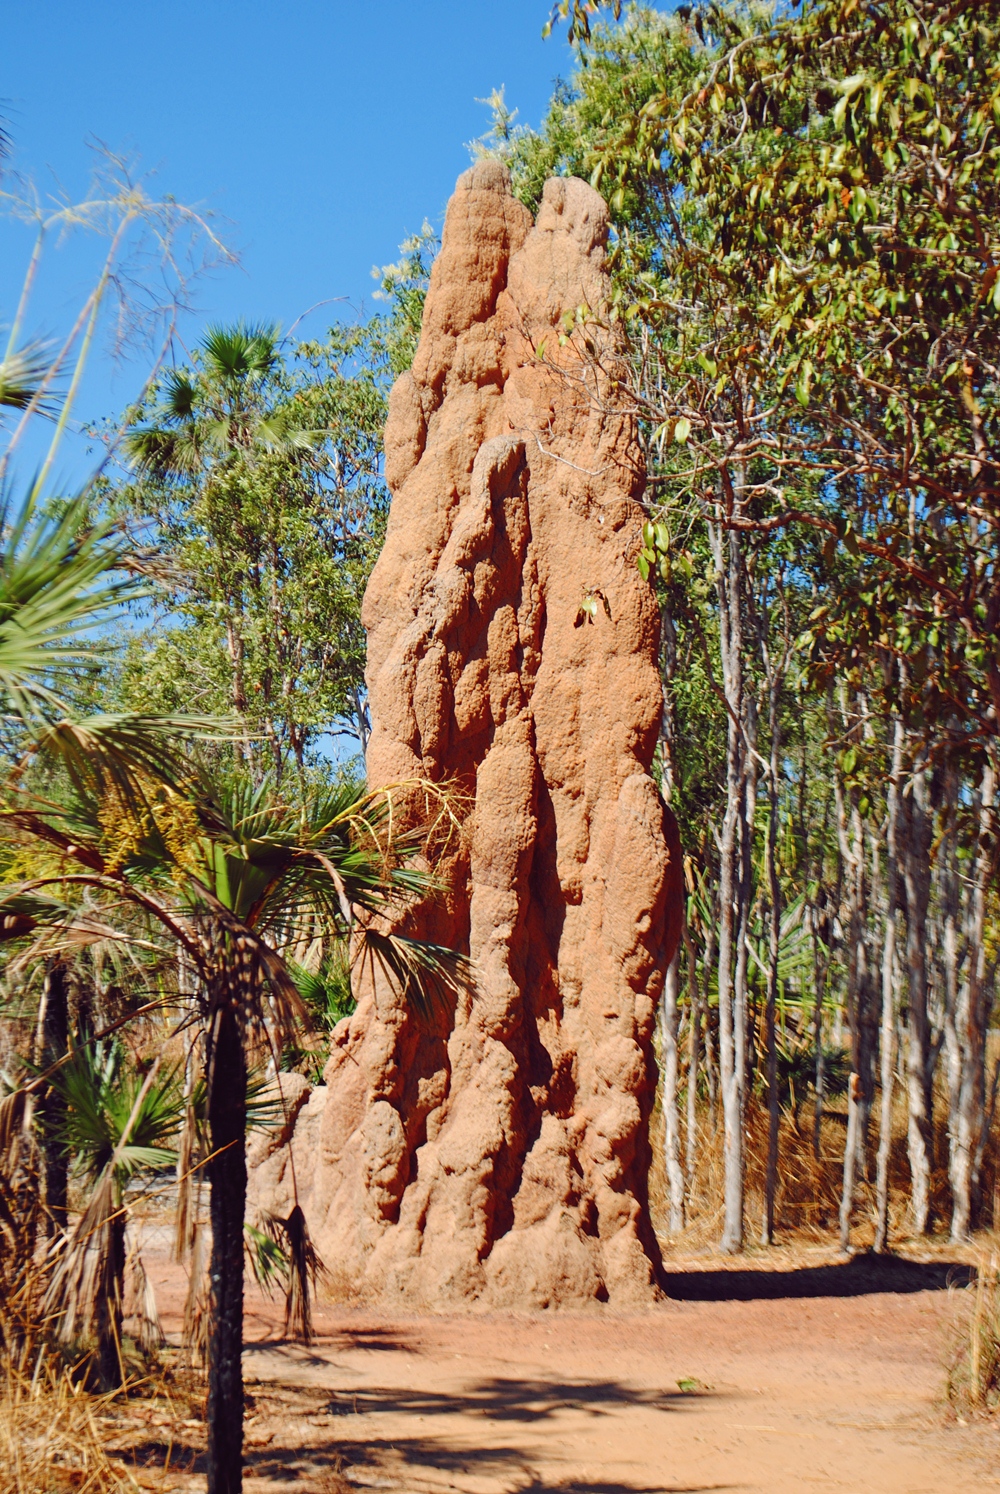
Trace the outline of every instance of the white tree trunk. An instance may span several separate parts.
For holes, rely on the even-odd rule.
[[[887,864],[887,902],[882,957],[881,1078],[881,1114],[877,1166],[875,1251],[882,1253],[888,1248],[889,1169],[891,1157],[893,1092],[895,1068],[895,1038],[897,1013],[896,990],[896,942],[899,902],[898,831],[900,784],[902,770],[903,730],[902,722],[897,716],[894,727],[891,778],[888,789]]]
[[[908,1113],[907,1145],[911,1176],[912,1231],[919,1236],[928,1232],[930,1225],[931,1187],[933,1161],[932,1104],[933,1053],[928,1010],[927,942],[927,918],[930,884],[931,819],[929,809],[928,773],[922,758],[914,767],[909,794],[904,794],[904,837],[903,864],[906,893],[907,1030],[906,1035],[906,1066]]]
[[[670,1199],[669,1229],[671,1234],[681,1233],[685,1222],[685,1181],[680,1159],[680,1120],[677,1099],[678,1069],[678,1030],[679,1010],[678,999],[680,950],[677,949],[667,971],[661,1005],[661,1038],[662,1104],[665,1126],[665,1149],[664,1154]]]
[[[720,843],[720,899],[718,976],[719,1043],[720,1080],[724,1127],[724,1218],[721,1248],[728,1253],[742,1250],[744,1227],[744,1160],[741,1071],[736,1045],[745,1037],[745,1022],[741,1022],[736,1005],[737,988],[733,973],[739,959],[735,944],[740,927],[739,818],[745,792],[744,759],[742,736],[743,696],[739,594],[738,543],[736,534],[710,524],[709,529],[715,563],[719,600],[720,648],[727,713],[726,806]]]
[[[688,997],[690,1005],[690,1018],[686,1108],[685,1163],[688,1189],[692,1184],[696,1173],[698,1148],[697,1111],[697,1097],[700,1065],[701,1001],[698,979],[696,950],[687,920],[684,921],[683,938],[688,961]]]
[[[951,1238],[958,1242],[970,1233],[978,1170],[985,1140],[985,1040],[991,1004],[987,987],[987,956],[985,942],[986,894],[991,865],[991,835],[996,784],[995,767],[989,760],[984,768],[979,797],[979,844],[972,895],[969,901],[969,951],[967,980],[962,983],[957,1003],[955,1028],[959,1055],[959,1080],[954,1135],[948,1163],[953,1197]]]
[[[768,1085],[768,1141],[765,1182],[765,1199],[762,1226],[762,1244],[771,1245],[774,1237],[780,1111],[777,1078],[777,1054],[776,1011],[778,988],[781,912],[781,891],[777,862],[780,744],[780,705],[782,670],[775,669],[769,653],[765,649],[765,661],[769,676],[769,813],[766,852],[768,891],[770,903],[769,936],[769,955],[766,1004],[767,1079]]]

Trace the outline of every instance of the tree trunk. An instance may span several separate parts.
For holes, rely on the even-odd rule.
[[[893,1093],[896,1051],[896,941],[899,905],[898,827],[903,745],[903,723],[897,716],[894,727],[891,776],[888,789],[887,864],[887,899],[881,975],[882,996],[881,1037],[881,1108],[879,1143],[877,1163],[875,1252],[883,1253],[888,1247],[889,1170],[891,1158]]]
[[[738,965],[738,951],[733,948],[740,928],[739,821],[745,790],[742,732],[743,698],[739,593],[738,536],[711,524],[709,528],[716,568],[716,579],[719,596],[720,646],[727,711],[726,807],[720,841],[720,897],[718,974],[719,1046],[720,1080],[724,1127],[724,1219],[721,1249],[730,1253],[742,1250],[744,1225],[744,1155],[742,1104],[743,1080],[737,1047],[746,1033],[736,1008],[737,991],[733,967]]]
[[[851,805],[849,837],[846,805],[838,774],[836,781],[838,836],[842,856],[849,878],[847,1015],[850,1027],[852,1067],[848,1093],[848,1121],[846,1130],[840,1220],[840,1248],[846,1252],[850,1247],[850,1232],[858,1172],[864,1170],[867,1130],[874,1089],[874,1059],[873,1018],[865,920],[867,897],[864,849],[864,827],[856,801]]]
[[[677,1100],[679,1069],[678,1039],[679,1023],[678,999],[680,946],[679,945],[666,972],[661,1007],[661,1041],[662,1105],[665,1127],[664,1157],[670,1198],[669,1229],[671,1234],[681,1233],[685,1222],[685,1181],[680,1159],[680,1119]],[[677,662],[677,644],[676,631],[669,609],[664,608],[661,620],[661,670],[663,682],[663,708],[661,718],[660,743],[662,770],[661,788],[665,802],[671,805],[675,786],[675,751],[676,729],[672,688]]]
[[[825,1092],[824,1013],[825,990],[833,953],[835,924],[833,915],[828,908],[827,892],[823,882],[825,848],[827,839],[830,798],[826,795],[817,867],[817,897],[811,911],[811,922],[815,995],[814,1018],[815,1074],[815,1100],[813,1134],[813,1148],[815,1160],[820,1161],[822,1146],[822,1124]],[[844,863],[839,838],[836,843],[836,877],[832,909],[840,909]]]
[[[106,1254],[102,1263],[103,1279],[97,1301],[96,1324],[97,1352],[97,1372],[101,1389],[107,1391],[120,1387],[124,1379],[121,1339],[122,1333],[124,1280],[126,1257],[125,1249],[126,1219],[121,1208],[107,1225],[108,1237]]]
[[[670,1202],[669,1229],[672,1234],[680,1233],[684,1227],[685,1190],[684,1175],[680,1161],[679,1113],[677,1102],[678,1056],[678,983],[680,951],[678,947],[667,970],[661,1008],[661,1062],[663,1078],[662,1103],[665,1126],[665,1162],[668,1181]]]
[[[42,1140],[42,1187],[46,1232],[50,1237],[64,1231],[67,1222],[68,1156],[62,1135],[66,1117],[66,1102],[61,1093],[52,1086],[44,1091],[38,1107],[39,1129]],[[38,1065],[45,1072],[67,1054],[69,1040],[68,985],[66,966],[57,958],[48,963],[45,977],[39,1026]]]
[[[781,909],[781,892],[777,861],[777,839],[779,802],[778,779],[780,752],[780,676],[773,671],[770,683],[769,722],[770,747],[769,768],[769,814],[766,853],[767,873],[770,904],[769,955],[766,1006],[767,1075],[768,1089],[768,1138],[762,1244],[773,1244],[774,1235],[780,1113],[777,1074],[776,1008],[778,985]]]
[[[960,975],[968,950],[960,954],[959,925],[962,902],[961,887],[957,857],[958,835],[959,774],[956,766],[950,762],[943,768],[941,801],[942,821],[936,863],[938,917],[936,932],[938,983],[944,994],[942,1039],[946,1060],[947,1097],[948,1172],[952,1195],[952,1223],[954,1227],[957,1195],[962,1191],[962,1180],[956,1169],[958,1145],[958,1122],[961,1094],[961,1045],[958,1033],[958,1024],[967,988]]]
[[[906,895],[907,1028],[906,1037],[906,1062],[908,1109],[908,1151],[911,1175],[912,1230],[919,1236],[928,1233],[931,1221],[931,1186],[933,1163],[932,1105],[933,1054],[928,1009],[927,952],[926,947],[930,876],[931,823],[926,765],[920,760],[913,771],[909,794],[903,797],[904,848],[902,857]]]
[[[697,1166],[697,1097],[700,1061],[701,1003],[698,979],[696,950],[686,918],[683,927],[683,939],[688,961],[688,991],[690,1007],[689,1047],[688,1062],[686,1111],[685,1164],[688,1187],[692,1186]]]
[[[754,892],[753,881],[753,837],[756,811],[758,764],[750,749],[756,749],[757,737],[756,711],[752,700],[748,700],[744,720],[744,789],[739,808],[739,876],[737,885],[736,934],[736,962],[734,982],[734,1035],[735,1057],[739,1079],[740,1129],[745,1129],[746,1095],[752,1087],[752,1072],[755,1047],[749,1023],[748,982],[749,957],[748,940]]]
[[[713,1033],[711,1013],[711,978],[715,963],[717,947],[717,930],[713,920],[706,932],[701,1003],[704,1016],[703,1038],[704,1042],[705,1067],[709,1106],[708,1129],[710,1137],[714,1138],[717,1121],[719,1077],[718,1061]]]
[[[960,1058],[957,1115],[949,1166],[953,1200],[951,1238],[956,1241],[966,1238],[971,1230],[978,1176],[977,1160],[981,1159],[985,1138],[985,1041],[990,1012],[985,941],[986,895],[991,866],[992,827],[996,779],[991,761],[984,766],[979,798],[978,849],[972,893],[970,900],[968,974],[960,989],[955,1024]]]
[[[208,1111],[212,1157],[208,1165],[212,1238],[210,1273],[212,1308],[209,1346],[207,1494],[238,1494],[242,1486],[243,1391],[242,1372],[244,1248],[244,1221],[247,1179],[245,1148],[247,1100],[247,1072],[241,1031],[234,1004],[227,998],[216,1008],[208,1052]]]
[[[811,912],[815,998],[813,1017],[815,1058],[814,1081],[815,1097],[813,1123],[813,1152],[817,1162],[821,1156],[823,1111],[825,1094],[824,1003],[826,982],[831,959],[832,919],[822,919],[820,908],[814,905]],[[820,944],[822,940],[826,947],[824,955],[820,956]],[[819,897],[825,897],[825,893],[821,887]]]
[[[816,1161],[821,1159],[822,1126],[825,1086],[824,1024],[824,999],[826,982],[832,951],[833,921],[826,909],[828,900],[825,882],[825,866],[829,827],[830,795],[827,791],[824,795],[822,823],[816,852],[815,895],[809,902],[808,914],[813,960],[814,1007],[813,1012],[814,1044],[814,1083],[813,1150]],[[809,835],[805,802],[808,762],[806,725],[802,723],[802,754],[799,785],[800,831],[803,846],[807,847],[806,886],[810,883]],[[835,906],[839,905],[841,859],[838,845],[837,858],[837,896]],[[827,715],[832,719],[832,698],[828,698]],[[824,946],[825,954],[821,956],[820,943]]]

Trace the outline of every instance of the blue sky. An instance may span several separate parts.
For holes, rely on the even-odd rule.
[[[197,311],[183,330],[191,341],[204,321],[245,317],[277,320],[287,327],[313,303],[335,297],[371,307],[371,266],[396,259],[398,243],[427,217],[438,226],[456,175],[469,163],[465,143],[488,128],[488,111],[476,101],[501,85],[524,123],[540,122],[555,76],[568,74],[572,62],[563,33],[542,41],[549,0],[287,0],[278,6],[255,0],[177,0],[169,6],[145,0],[38,0],[5,8],[0,93],[15,142],[15,167],[46,193],[62,187],[74,198],[83,195],[92,159],[88,139],[135,154],[156,173],[156,189],[213,211],[242,262],[199,286]],[[70,325],[91,278],[97,246],[77,237],[47,251],[28,329],[53,336]],[[102,343],[77,413],[88,420],[115,413],[143,382],[142,359],[115,369]],[[9,322],[31,246],[30,231],[0,221],[0,323]],[[80,441],[63,450],[57,470],[66,481],[83,475],[89,461]],[[321,309],[299,330],[318,334],[345,306]]]

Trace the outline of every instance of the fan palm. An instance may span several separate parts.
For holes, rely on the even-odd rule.
[[[70,1340],[93,1322],[96,1332],[98,1377],[105,1388],[122,1383],[121,1335],[124,1294],[126,1215],[124,1197],[126,1188],[139,1174],[158,1171],[175,1160],[175,1150],[166,1144],[177,1134],[185,1104],[173,1069],[159,1075],[153,1069],[144,1077],[128,1062],[120,1043],[82,1042],[51,1080],[63,1103],[59,1139],[92,1189],[90,1202],[53,1277],[48,1294],[52,1311],[61,1315],[61,1334]]]
[[[107,521],[94,523],[87,494],[80,495],[53,509],[41,509],[31,494],[19,507],[0,506],[0,718],[12,736],[8,744],[24,765],[36,756],[61,764],[81,789],[102,791],[109,783],[127,798],[134,793],[136,772],[173,779],[186,771],[186,759],[178,750],[179,742],[199,733],[218,730],[221,724],[197,718],[157,718],[133,714],[80,713],[74,706],[99,656],[102,635],[118,609],[145,596],[145,584],[127,573],[128,557],[123,539]]]
[[[62,770],[80,794],[114,794],[128,804],[142,796],[138,778],[177,781],[187,770],[183,745],[193,734],[219,729],[216,723],[190,718],[159,719],[140,715],[80,712],[75,705],[99,655],[101,639],[116,611],[145,594],[143,584],[127,573],[125,543],[108,522],[94,522],[86,493],[57,506],[40,507],[33,489],[19,506],[0,501],[0,742],[13,766],[6,788],[15,794],[33,762]],[[56,964],[46,984],[45,1057],[47,1067],[65,1053],[66,991]],[[45,1199],[50,1226],[63,1210],[65,1170],[60,1157],[49,1154],[45,1171]],[[4,917],[3,937],[10,938],[28,931],[38,919],[38,907],[18,909],[11,901]],[[58,1095],[43,1088],[42,1111],[59,1109]]]
[[[277,1055],[307,1016],[285,956],[317,936],[354,939],[357,960],[371,960],[418,1006],[428,1007],[464,981],[463,959],[454,952],[375,927],[373,921],[399,912],[400,903],[435,891],[433,878],[410,865],[421,836],[394,834],[392,793],[370,794],[352,782],[313,788],[297,806],[283,800],[271,784],[217,783],[202,775],[185,794],[154,784],[138,809],[113,801],[78,798],[70,806],[20,803],[5,816],[11,829],[60,851],[66,869],[11,887],[6,897],[15,911],[40,910],[49,887],[87,886],[129,904],[160,924],[183,951],[199,975],[208,1101],[212,1319],[209,1353],[209,1494],[233,1494],[242,1481],[242,1340],[248,1056],[255,1050]],[[7,908],[0,900],[0,931]]]
[[[190,478],[221,460],[258,451],[286,451],[314,447],[322,434],[305,429],[275,378],[279,363],[277,328],[269,324],[240,323],[209,328],[198,346],[198,371],[172,369],[161,379],[148,423],[134,426],[125,434],[124,448],[137,472],[145,476]]]
[[[0,363],[0,413],[5,409],[23,411],[33,406],[40,413],[51,414],[58,403],[56,398],[44,392],[50,380],[51,360],[49,345],[39,342],[31,342],[17,349],[10,347]]]

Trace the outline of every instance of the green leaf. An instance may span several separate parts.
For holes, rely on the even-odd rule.
[[[689,418],[682,417],[676,421],[673,438],[675,442],[681,444],[686,443],[690,435],[691,429],[691,424]]]
[[[814,372],[812,362],[806,358],[801,364],[798,378],[795,387],[795,396],[800,405],[804,407],[809,403],[812,381]]]

